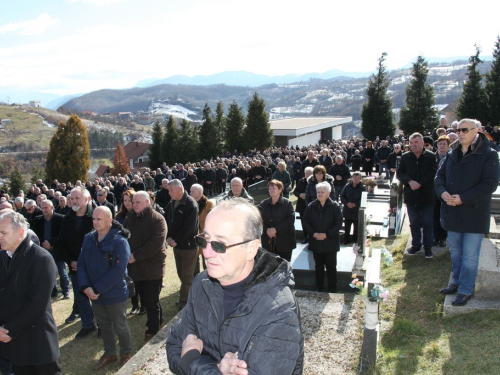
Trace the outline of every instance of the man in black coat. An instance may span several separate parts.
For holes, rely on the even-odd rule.
[[[190,191],[191,187],[195,184],[198,183],[198,179],[196,175],[194,173],[193,169],[190,168],[188,171],[187,175],[182,181],[185,191]]]
[[[33,230],[39,239],[41,246],[51,253],[55,261],[60,279],[61,290],[64,299],[69,299],[69,278],[66,269],[66,265],[58,255],[56,249],[62,221],[64,216],[54,212],[54,208],[51,200],[48,199],[41,202],[41,208],[44,215],[36,217],[34,221]],[[56,282],[51,296],[55,297],[58,295],[57,282]]]
[[[13,212],[8,212],[0,215],[0,246],[2,250],[0,255],[0,351],[3,357],[11,363],[15,374],[61,374],[59,363],[60,354],[57,327],[52,315],[51,302],[51,294],[56,278],[57,270],[52,256],[46,251],[33,243],[27,235],[27,222],[20,214]]]
[[[410,222],[410,226],[412,238],[412,246],[407,250],[408,254],[413,255],[420,251],[422,246],[422,239],[421,224],[423,227],[423,244],[425,252],[425,257],[429,259],[433,257],[432,251],[433,239],[433,214],[435,194],[434,193],[434,179],[437,169],[437,162],[434,154],[424,148],[423,136],[419,133],[415,133],[410,136],[410,147],[411,151],[407,152],[402,155],[400,164],[397,170],[397,177],[404,185],[404,197]]]
[[[381,140],[381,147],[377,150],[377,154],[379,163],[379,178],[382,179],[382,176],[385,168],[385,170],[386,175],[385,179],[389,179],[389,177],[388,158],[391,152],[391,148],[387,146],[387,141],[383,140],[382,142]]]
[[[205,163],[205,168],[202,173],[205,192],[203,193],[208,197],[212,197],[214,193],[214,189],[216,180],[216,175],[209,162]]]
[[[340,196],[343,189],[346,185],[351,175],[349,168],[345,163],[342,156],[338,155],[335,159],[335,164],[330,168],[329,173],[334,179],[334,183],[335,199],[336,201],[340,201]]]
[[[164,178],[161,183],[161,187],[155,194],[156,197],[155,202],[165,211],[169,202],[170,202],[171,198],[168,191],[168,184],[169,180],[165,178]]]
[[[125,180],[122,176],[118,179],[118,183],[115,185],[114,189],[114,193],[116,201],[117,206],[121,206],[123,192],[127,190],[128,188],[127,183],[126,185]]]
[[[68,264],[70,271],[70,277],[73,289],[75,302],[77,306],[79,315],[82,321],[82,328],[76,336],[76,338],[82,338],[96,330],[94,323],[94,315],[89,300],[86,295],[80,292],[77,276],[77,263],[81,250],[85,235],[93,230],[93,222],[92,218],[93,210],[89,191],[80,187],[75,187],[70,194],[73,211],[64,217],[61,226],[58,253],[64,261]],[[66,320],[66,322],[71,322],[75,320],[76,313],[74,309],[72,313]]]
[[[43,215],[41,209],[37,206],[35,201],[30,199],[25,202],[26,213],[24,216],[30,228],[32,227],[33,223],[35,217]]]
[[[222,163],[219,163],[216,172],[217,192],[217,194],[225,193],[226,189],[226,185],[228,176],[228,172],[226,168],[224,168]]]
[[[109,208],[112,214],[112,217],[114,220],[115,216],[115,209],[114,205],[107,200],[107,198],[108,192],[104,189],[98,189],[96,193],[97,204],[95,205],[100,206],[104,206]]]

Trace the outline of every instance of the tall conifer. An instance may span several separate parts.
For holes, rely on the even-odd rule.
[[[119,174],[124,175],[130,172],[130,168],[129,163],[126,156],[125,151],[123,147],[119,142],[117,142],[113,158],[112,160],[113,164],[113,168],[111,172],[114,176],[115,175]]]
[[[493,61],[491,66],[491,70],[486,76],[486,91],[488,108],[489,116],[489,120],[493,126],[500,126],[500,36],[498,36],[495,44],[495,48],[493,52]]]
[[[149,166],[151,170],[155,170],[161,166],[163,162],[161,153],[163,138],[163,131],[162,127],[158,121],[156,121],[153,127],[152,136],[152,142],[153,142],[148,151],[149,161]]]
[[[238,105],[234,99],[229,107],[227,116],[226,121],[226,135],[225,133],[226,147],[227,149],[232,152],[235,150],[242,151],[243,145],[243,132],[245,124],[245,118],[242,112],[242,109]]]
[[[271,128],[269,120],[269,116],[265,108],[265,101],[257,95],[256,91],[248,104],[246,121],[247,125],[244,131],[243,143],[246,150],[253,149],[263,150],[271,147],[274,143],[274,134]]]

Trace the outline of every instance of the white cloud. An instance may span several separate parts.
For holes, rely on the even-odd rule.
[[[78,2],[96,4],[94,5],[102,6],[116,4],[126,1],[127,0],[68,0],[69,3],[76,3]]]
[[[12,33],[16,33],[22,35],[38,35],[43,33],[46,29],[59,23],[60,22],[57,18],[52,17],[47,13],[42,13],[35,19],[26,21],[12,22],[0,27],[0,34]]]

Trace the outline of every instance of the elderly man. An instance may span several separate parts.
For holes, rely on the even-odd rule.
[[[191,188],[190,192],[190,196],[195,199],[198,205],[199,219],[199,234],[203,233],[206,218],[209,212],[214,208],[215,204],[213,200],[207,198],[203,193],[203,187],[199,184],[194,184]],[[199,255],[202,255],[202,248],[198,248],[198,253],[196,257],[196,263],[195,267],[194,276],[196,276],[199,272],[200,267],[199,260]],[[207,269],[205,263],[203,258],[203,269]]]
[[[111,211],[113,220],[115,217],[115,209],[114,205],[107,200],[107,196],[108,194],[107,190],[102,188],[98,188],[96,192],[97,206],[102,206],[106,207]]]
[[[351,174],[348,166],[345,164],[342,156],[339,155],[335,157],[335,163],[330,169],[329,173],[334,179],[334,184],[335,200],[340,202],[340,196],[349,179],[351,176]]]
[[[213,196],[214,192],[214,187],[216,180],[216,175],[215,171],[211,168],[211,166],[209,162],[208,161],[205,165],[205,169],[203,170],[202,177],[203,179],[206,196],[211,197]]]
[[[381,179],[385,168],[385,173],[386,175],[385,179],[389,179],[389,175],[388,158],[392,150],[388,146],[388,142],[382,139],[381,143],[381,147],[377,150],[377,154],[379,162],[379,178]]]
[[[127,215],[123,226],[131,232],[129,240],[131,255],[129,261],[129,267],[130,275],[135,282],[136,292],[141,298],[142,304],[146,308],[147,320],[144,341],[148,342],[159,330],[162,322],[162,312],[159,300],[166,264],[166,253],[165,242],[167,231],[167,226],[164,217],[153,209],[150,203],[149,193],[141,191],[134,194],[132,201],[134,211]]]
[[[34,221],[33,230],[39,239],[41,246],[48,251],[53,257],[56,264],[60,280],[61,291],[64,299],[69,299],[69,278],[66,270],[66,266],[64,262],[57,253],[57,247],[58,239],[63,218],[63,216],[54,212],[54,208],[51,200],[48,199],[41,202],[41,207],[43,215],[35,218]],[[58,294],[57,283],[56,281],[53,291],[52,296],[56,298]]]
[[[231,180],[231,184],[230,185],[231,189],[228,193],[224,198],[224,200],[229,200],[235,198],[243,198],[247,200],[251,203],[254,203],[254,199],[249,195],[243,186],[243,182],[240,177],[236,177]]]
[[[26,219],[28,223],[29,227],[32,227],[34,218],[38,216],[42,215],[42,212],[40,208],[39,208],[34,200],[28,199],[25,203],[26,212],[24,216]]]
[[[436,193],[442,202],[441,209],[441,221],[443,229],[448,231],[448,245],[452,262],[452,283],[445,288],[441,289],[441,293],[448,294],[458,293],[452,304],[456,306],[465,305],[472,296],[477,276],[482,239],[485,233],[489,233],[492,194],[498,186],[500,173],[498,155],[490,146],[488,138],[479,131],[481,124],[478,120],[464,119],[459,122],[458,131],[459,141],[452,144],[447,156],[442,163],[436,177],[435,184]]]
[[[93,208],[90,203],[91,199],[89,191],[81,187],[76,187],[71,191],[72,211],[63,218],[59,237],[59,245],[58,252],[62,259],[68,264],[70,271],[70,277],[72,284],[76,306],[73,310],[70,316],[66,319],[66,323],[70,323],[81,316],[82,329],[77,333],[76,338],[80,339],[85,337],[96,330],[94,323],[94,315],[89,300],[86,295],[80,292],[77,275],[77,263],[85,235],[93,230],[92,220]]]
[[[177,304],[179,310],[183,308],[187,302],[188,294],[193,281],[193,275],[195,270],[198,247],[195,242],[195,237],[198,233],[199,225],[198,215],[199,217],[198,205],[194,198],[193,198],[186,193],[180,180],[175,179],[168,182],[168,189],[172,199],[167,208],[166,215],[168,227],[168,233],[167,242],[174,250],[177,273],[181,283],[180,294],[180,298]]]
[[[120,177],[114,187],[114,194],[116,199],[116,203],[118,207],[120,207],[122,202],[122,198],[123,192],[125,192],[128,188],[127,184],[125,183],[125,179],[122,177]]]
[[[51,303],[51,294],[56,278],[57,270],[52,257],[48,252],[33,243],[27,235],[27,224],[22,215],[11,211],[0,215],[0,242],[2,267],[0,267],[0,342],[2,356],[11,363],[15,374],[61,374],[59,363],[60,352],[57,328],[52,314]]]
[[[184,188],[186,191],[190,191],[192,185],[196,183],[198,183],[198,179],[194,173],[193,169],[191,168],[189,168],[186,176],[182,181]]]
[[[169,180],[165,178],[164,178],[161,183],[161,188],[155,193],[156,197],[156,203],[165,211],[171,199],[168,189],[168,184]]]
[[[198,275],[189,295],[189,299],[181,319],[173,327],[167,339],[167,354],[170,370],[176,374],[198,373],[249,374],[301,374],[303,366],[303,336],[301,331],[299,308],[291,289],[294,284],[290,264],[276,255],[267,252],[260,248],[260,236],[264,227],[258,209],[246,200],[236,198],[219,204],[207,217],[203,235],[197,236],[197,243],[203,250],[207,265],[207,270]]]
[[[99,327],[101,331],[104,344],[104,353],[92,369],[97,370],[117,360],[116,349],[116,335],[118,336],[120,347],[120,368],[130,359],[131,345],[131,333],[128,325],[126,312],[129,292],[124,277],[130,254],[130,249],[127,239],[130,233],[118,223],[113,221],[111,211],[106,207],[97,207],[93,212],[93,225],[95,230],[85,236],[81,254],[78,260],[78,277],[80,289],[92,302],[92,307]]]
[[[401,146],[399,143],[395,143],[393,147],[393,152],[389,155],[388,160],[388,166],[390,173],[390,182],[392,185],[392,182],[396,173],[398,158],[400,159],[403,153],[402,152]]]
[[[432,152],[424,149],[424,145],[423,136],[419,133],[413,133],[409,138],[411,151],[403,154],[397,171],[397,177],[404,185],[404,200],[406,204],[409,219],[412,238],[412,245],[407,251],[408,255],[413,255],[420,251],[422,246],[422,239],[421,224],[423,227],[423,244],[425,252],[425,256],[428,260],[433,257],[432,249],[433,241],[433,212],[435,196],[434,191],[434,179],[437,168],[436,157]]]
[[[61,196],[59,199],[59,204],[55,212],[64,216],[71,212],[71,207],[68,206],[68,198],[64,196]]]
[[[27,211],[25,207],[24,206],[24,199],[25,198],[17,196],[14,201],[14,205],[13,209],[17,212],[24,216],[26,216],[25,215]]]

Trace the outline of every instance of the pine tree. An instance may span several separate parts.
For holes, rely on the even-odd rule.
[[[226,120],[226,135],[225,133],[226,147],[227,149],[232,152],[235,150],[241,151],[243,147],[243,132],[245,124],[245,118],[243,115],[241,107],[240,108],[234,99],[228,110],[228,114]]]
[[[225,146],[225,140],[224,138],[226,126],[226,119],[224,116],[224,107],[222,101],[218,101],[216,111],[214,119],[214,127],[216,130],[216,150],[214,150],[214,156],[219,156],[224,154]]]
[[[215,122],[211,114],[211,109],[206,102],[203,112],[202,123],[199,131],[200,147],[200,157],[204,159],[209,159],[214,158],[221,155],[217,155],[218,149],[218,141],[217,130],[215,126]]]
[[[31,177],[30,180],[31,184],[36,184],[37,180],[40,179],[43,181],[47,180],[46,179],[46,175],[44,169],[41,168],[38,163],[37,163],[33,165],[31,173]]]
[[[9,193],[12,198],[17,197],[20,190],[22,190],[26,193],[26,184],[25,180],[23,176],[18,169],[14,169],[9,176],[10,181],[9,186]]]
[[[158,121],[156,121],[153,127],[152,138],[152,144],[149,148],[148,152],[149,160],[149,166],[151,170],[155,170],[161,166],[163,161],[162,162],[162,157],[161,153],[163,138],[163,131],[162,127]]]
[[[415,132],[425,134],[425,130],[432,130],[436,125],[438,121],[438,116],[437,111],[432,107],[435,103],[435,99],[433,87],[427,83],[427,78],[429,70],[427,61],[422,56],[418,56],[417,61],[413,64],[412,71],[412,79],[406,90],[406,106],[401,108],[399,127],[405,134],[411,134]]]
[[[199,139],[196,131],[188,120],[183,119],[180,124],[181,129],[180,129],[178,145],[178,158],[177,162],[185,163],[188,162],[193,162],[198,160]]]
[[[246,120],[247,126],[244,130],[243,139],[243,145],[245,150],[254,149],[263,150],[271,147],[274,143],[274,135],[269,122],[269,116],[265,109],[265,101],[258,96],[257,92],[255,92],[247,107],[247,116]]]
[[[113,168],[111,172],[114,176],[115,175],[121,174],[122,176],[130,172],[130,168],[126,155],[125,151],[122,145],[118,142],[117,141],[112,163],[113,161]]]
[[[87,173],[90,168],[90,151],[86,127],[78,116],[72,114],[68,119],[66,123],[60,122],[57,130],[50,142],[50,148],[47,154],[46,171],[47,178],[50,180],[57,179],[61,181],[67,181],[74,182],[78,180],[87,181]]]
[[[384,52],[379,59],[377,74],[373,74],[368,83],[368,86],[366,90],[367,100],[363,105],[361,116],[362,120],[362,126],[361,131],[364,137],[369,140],[374,140],[378,135],[382,140],[388,136],[393,136],[395,132],[394,119],[392,108],[392,101],[387,92],[390,82],[389,76],[385,64],[387,53]]]
[[[466,82],[456,110],[456,113],[459,119],[468,118],[479,120],[484,124],[488,118],[487,109],[487,99],[485,90],[482,84],[482,75],[478,70],[478,65],[484,62],[479,58],[480,52],[480,48],[476,45],[476,54],[471,56],[469,59],[469,65],[467,71],[468,80]]]
[[[179,133],[174,117],[170,116],[165,126],[165,130],[163,139],[162,144],[162,160],[170,166],[177,162],[179,157],[178,153],[178,149]]]
[[[493,52],[493,61],[491,65],[491,71],[486,74],[486,90],[488,109],[489,116],[489,120],[494,127],[500,125],[500,36],[497,36],[497,40],[495,44],[495,48]]]

